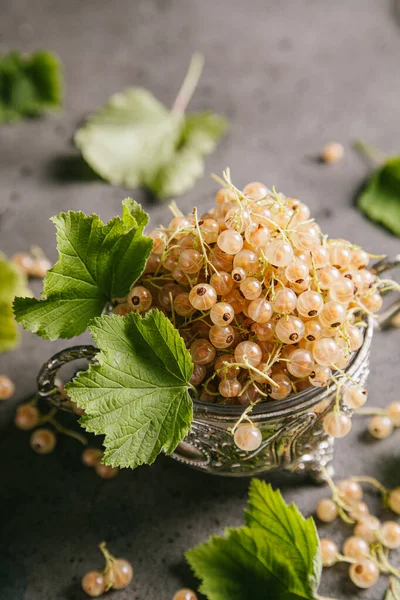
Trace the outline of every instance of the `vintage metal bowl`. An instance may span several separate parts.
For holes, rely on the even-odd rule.
[[[262,432],[262,443],[257,450],[247,452],[239,449],[234,443],[232,434],[228,430],[234,426],[243,411],[243,407],[211,404],[194,400],[194,417],[190,433],[178,446],[172,456],[180,462],[208,473],[226,476],[248,476],[277,469],[309,474],[317,481],[324,481],[324,468],[332,473],[331,463],[333,456],[333,438],[326,434],[322,425],[324,415],[331,410],[336,398],[337,387],[331,384],[328,388],[311,388],[282,401],[260,403],[254,407],[251,419]],[[47,398],[55,405],[68,409],[68,400],[60,394],[54,383],[58,370],[67,363],[82,358],[95,363],[97,350],[94,346],[75,346],[58,353],[43,366],[38,377],[38,390],[40,395]],[[345,374],[364,387],[369,371],[370,349],[374,326],[373,318],[368,318],[365,324],[363,345],[352,357]],[[400,310],[400,301],[398,301],[379,316],[378,325],[385,326]],[[400,255],[393,260],[380,261],[373,269],[378,274],[400,265]],[[342,410],[351,416],[353,411],[342,404]],[[346,379],[341,392],[348,383]]]

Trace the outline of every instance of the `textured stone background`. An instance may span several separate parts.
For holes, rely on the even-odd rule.
[[[228,164],[239,186],[258,178],[306,201],[328,234],[351,239],[377,253],[399,251],[399,241],[363,218],[353,205],[353,196],[368,170],[350,148],[351,140],[359,136],[390,152],[399,151],[400,45],[399,9],[391,0],[296,0],[218,0],[118,0],[59,0],[0,0],[0,50],[48,48],[58,53],[64,65],[66,100],[61,114],[0,128],[0,248],[10,255],[38,244],[55,260],[54,233],[49,217],[64,209],[95,211],[106,219],[119,212],[124,191],[101,182],[83,180],[71,137],[78,123],[112,93],[130,85],[144,85],[168,105],[172,103],[194,49],[206,54],[206,67],[191,109],[211,108],[229,116],[232,130],[207,164],[206,172],[220,172]],[[248,481],[220,479],[203,475],[162,458],[152,467],[121,473],[115,481],[103,482],[80,464],[78,443],[61,438],[55,453],[47,457],[38,457],[28,449],[28,435],[10,426],[14,405],[35,390],[35,375],[43,361],[69,342],[49,343],[24,333],[21,349],[0,358],[0,372],[9,374],[17,381],[16,399],[1,406],[0,551],[0,600],[84,600],[78,581],[87,569],[101,566],[96,544],[106,538],[112,550],[131,559],[137,571],[132,587],[116,596],[121,600],[169,599],[182,584],[194,585],[182,553],[212,533],[221,533],[224,526],[241,524]],[[338,445],[335,462],[337,474],[366,474],[378,476],[387,484],[400,483],[398,434],[383,442],[373,443],[365,433],[366,423],[360,418],[349,437]],[[372,405],[382,405],[399,397],[399,332],[376,334],[369,388]],[[279,474],[267,478],[308,515],[325,492],[304,480]],[[324,575],[321,591],[338,599],[379,599],[384,595],[384,582],[360,596],[346,578],[346,569],[339,566]],[[207,175],[179,203],[183,209],[212,206],[215,187]],[[335,167],[320,166],[314,159],[323,144],[334,139],[346,145],[346,159]],[[134,197],[143,202],[154,223],[168,222],[167,206],[150,204],[142,193],[135,190]],[[338,525],[329,531],[338,540],[345,532]]]

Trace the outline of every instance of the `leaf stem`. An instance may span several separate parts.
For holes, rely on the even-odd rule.
[[[203,55],[199,53],[195,53],[192,57],[188,70],[182,85],[172,107],[172,112],[180,113],[184,113],[191,99],[199,81],[203,69],[204,61]]]
[[[365,156],[373,162],[379,165],[383,164],[390,156],[372,145],[361,140],[356,140],[353,144],[354,149],[361,154]]]

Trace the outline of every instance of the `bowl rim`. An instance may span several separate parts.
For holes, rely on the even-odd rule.
[[[284,400],[276,401],[269,401],[261,402],[253,407],[251,413],[253,420],[259,418],[266,416],[269,418],[287,416],[307,409],[331,395],[333,387],[331,384],[322,388],[312,387],[295,394]],[[194,411],[194,420],[200,416],[211,418],[225,417],[229,418],[236,417],[240,417],[243,412],[245,407],[238,405],[219,405],[202,401],[197,399],[192,396]],[[353,353],[349,364],[345,371],[352,378],[365,364],[369,354],[374,327],[374,323],[373,316],[367,316],[363,343],[359,350]]]

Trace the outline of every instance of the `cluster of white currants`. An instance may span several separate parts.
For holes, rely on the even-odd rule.
[[[118,590],[126,588],[133,578],[133,568],[128,560],[116,558],[107,550],[105,542],[102,542],[99,547],[106,561],[106,565],[103,571],[89,571],[82,579],[82,588],[89,597],[99,597],[111,589]]]
[[[374,478],[368,477],[358,477],[344,480],[335,485],[332,480],[328,479],[332,492],[332,498],[323,499],[318,503],[316,513],[318,518],[325,523],[331,523],[339,516],[343,521],[354,526],[353,534],[344,541],[342,555],[339,551],[337,544],[329,538],[320,538],[323,567],[329,567],[339,562],[350,562],[349,575],[354,584],[360,588],[369,588],[377,582],[381,573],[392,574],[399,577],[400,572],[391,565],[388,558],[389,550],[400,548],[400,525],[394,521],[388,521],[381,523],[379,519],[370,513],[369,508],[363,498],[362,482],[371,484],[382,493],[384,506],[400,515],[400,487],[388,490]]]
[[[57,441],[57,433],[67,435],[77,440],[86,446],[88,442],[85,436],[75,430],[69,429],[62,425],[56,418],[58,409],[54,407],[42,413],[39,407],[38,397],[36,396],[29,401],[19,405],[16,410],[14,421],[15,426],[19,429],[25,431],[32,431],[30,438],[30,446],[36,453],[44,455],[49,454],[55,449]],[[97,475],[103,479],[110,479],[118,475],[119,469],[100,463],[103,457],[103,453],[100,449],[94,448],[85,448],[82,454],[82,461],[84,465],[94,468]],[[58,390],[59,394],[66,396],[63,383],[57,378],[55,384]],[[69,400],[72,411],[79,415],[84,412]],[[10,387],[8,383],[2,383],[4,378],[0,376],[0,397],[1,399],[2,388]],[[52,425],[52,428],[42,425]]]
[[[363,343],[362,314],[378,311],[382,304],[378,279],[366,268],[370,257],[364,250],[344,240],[329,240],[310,216],[309,208],[297,199],[271,191],[263,183],[250,183],[240,192],[226,175],[226,186],[217,193],[215,206],[199,219],[196,210],[189,216],[176,215],[166,228],[160,226],[149,234],[154,243],[144,274],[131,290],[127,298],[116,301],[115,313],[123,314],[133,311],[144,313],[151,308],[162,310],[177,326],[189,349],[195,366],[192,381],[203,401],[247,405],[261,399],[280,400],[311,386],[322,387],[331,381],[333,368],[345,369],[352,355]]]
[[[363,342],[364,315],[378,311],[382,304],[380,280],[367,269],[370,258],[367,252],[343,239],[327,239],[311,216],[308,206],[294,197],[287,197],[258,182],[249,183],[241,192],[232,184],[228,173],[224,174],[224,187],[216,194],[216,206],[199,218],[195,208],[192,215],[184,216],[174,207],[175,215],[167,227],[160,226],[149,233],[154,243],[143,275],[125,298],[114,300],[114,312],[123,315],[135,311],[143,314],[153,307],[163,311],[179,330],[191,354],[194,364],[192,383],[202,401],[248,406],[263,400],[279,401],[310,387],[324,387],[332,381],[333,371],[345,369]],[[347,428],[346,415],[332,414],[330,430]]]
[[[368,426],[369,433],[376,439],[383,439],[388,437],[393,433],[394,429],[400,427],[400,402],[398,401],[391,402],[385,409],[371,407],[371,408],[359,410],[356,414],[367,415],[372,415],[372,417],[369,421]]]
[[[0,375],[0,400],[8,400],[14,395],[15,391],[15,385],[11,378],[5,375]]]
[[[12,257],[12,261],[20,268],[27,277],[38,278],[44,278],[47,272],[52,266],[51,262],[45,257],[40,249],[34,248],[31,254],[25,253],[20,253],[16,254]]]

